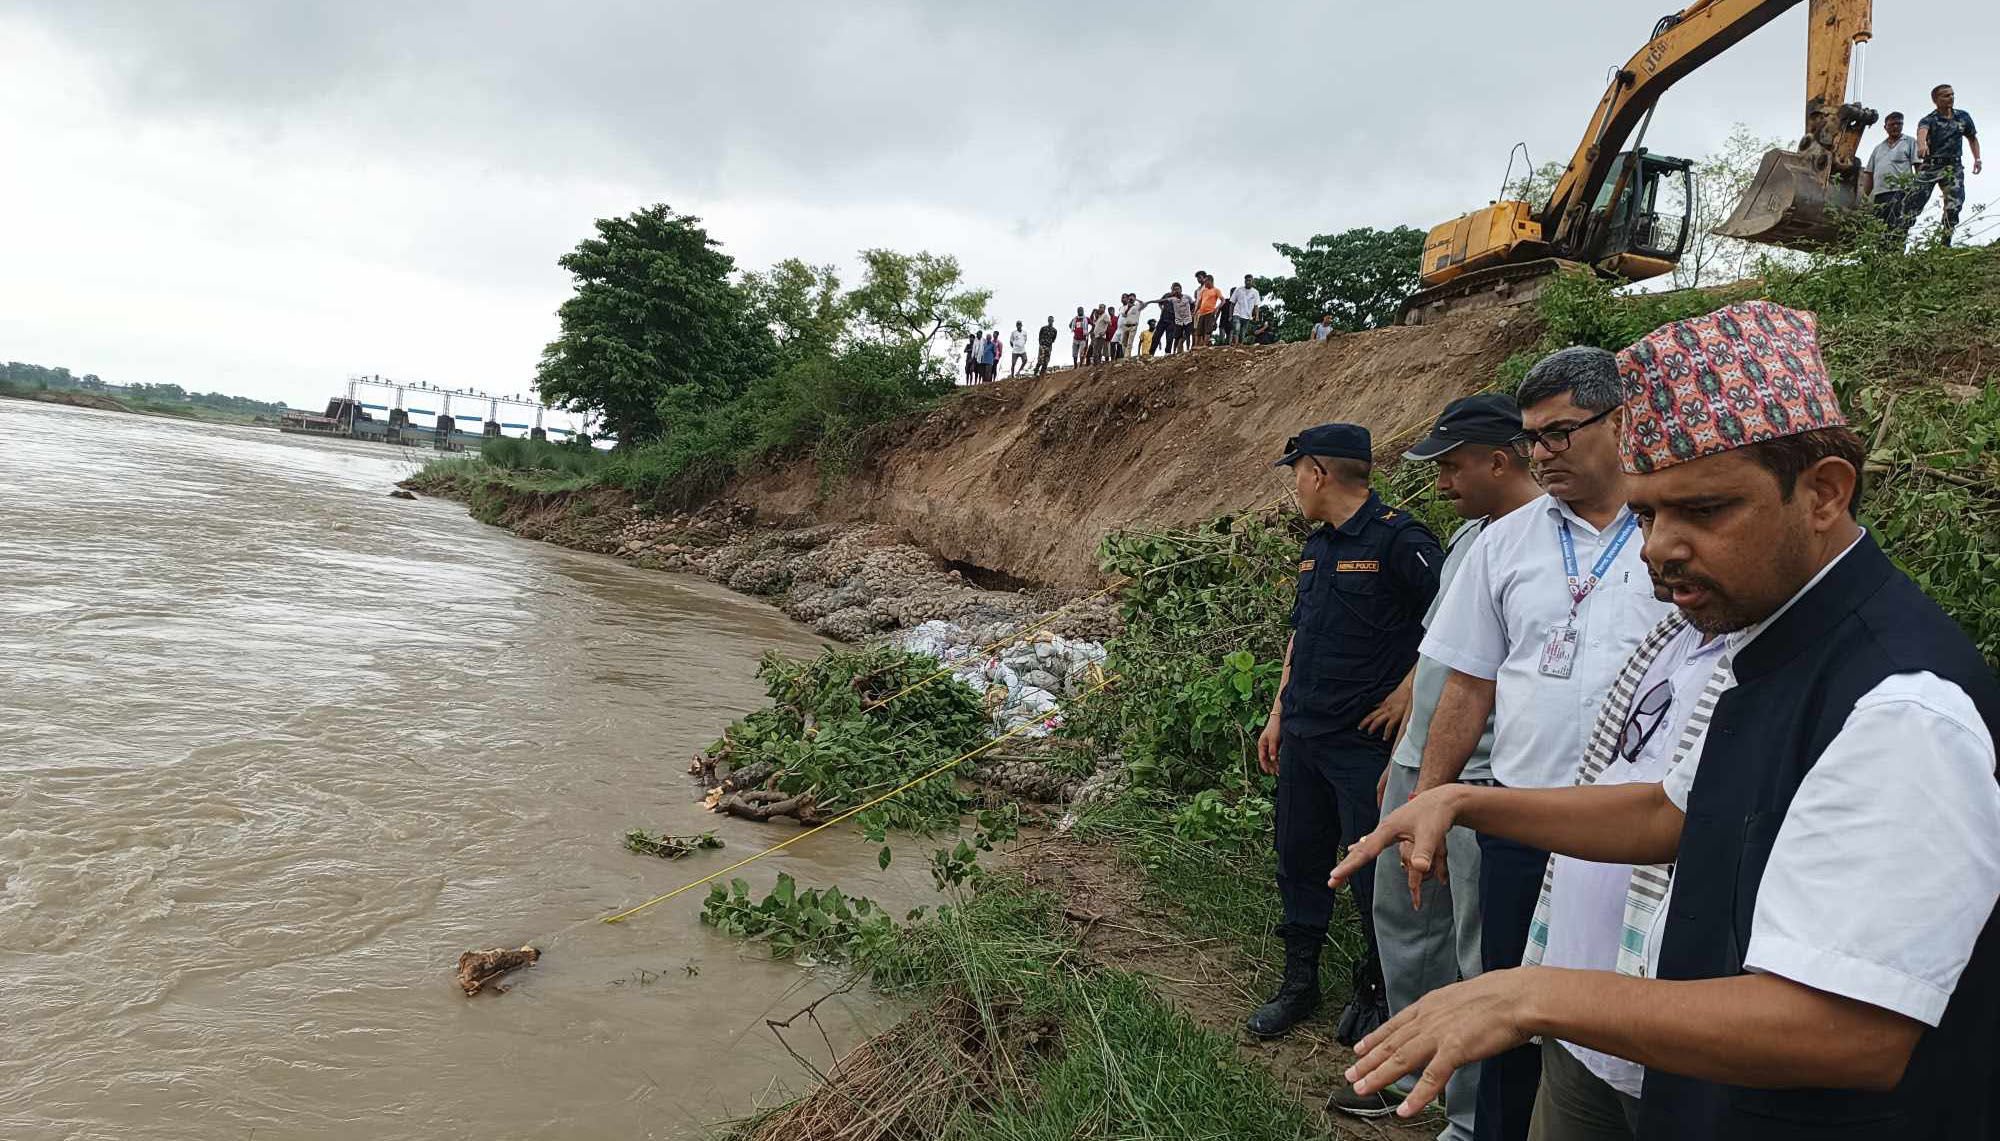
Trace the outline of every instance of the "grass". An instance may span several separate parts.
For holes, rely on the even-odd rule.
[[[877,984],[927,997],[929,1007],[844,1060],[838,1071],[808,1097],[747,1126],[742,1135],[760,1141],[815,1141],[914,1136],[962,1141],[1102,1141],[1148,1138],[1297,1141],[1317,1135],[1306,1109],[1264,1069],[1239,1058],[1232,1040],[1200,1026],[1153,991],[1142,975],[1090,965],[1061,919],[1059,902],[1010,875],[995,875],[959,906],[904,930],[897,949],[876,967]]]
[[[1081,840],[1099,840],[1116,845],[1121,861],[1143,875],[1144,891],[1181,932],[1195,938],[1223,937],[1238,948],[1251,971],[1245,982],[1258,991],[1275,987],[1282,970],[1283,943],[1272,931],[1284,918],[1276,884],[1276,855],[1266,836],[1247,841],[1223,840],[1193,842],[1176,833],[1170,815],[1160,807],[1128,796],[1081,814],[1071,834]],[[1325,1005],[1334,1008],[1346,1001],[1350,969],[1366,955],[1350,891],[1341,891],[1322,968]]]

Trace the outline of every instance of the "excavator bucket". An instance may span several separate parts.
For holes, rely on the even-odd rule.
[[[1798,249],[1825,244],[1839,236],[1843,213],[1857,209],[1859,195],[1852,183],[1836,183],[1829,178],[1830,163],[1825,151],[1771,150],[1764,155],[1759,171],[1729,219],[1714,230],[1717,235]]]

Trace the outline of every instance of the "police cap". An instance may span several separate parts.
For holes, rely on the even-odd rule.
[[[1369,430],[1356,424],[1336,423],[1309,428],[1288,440],[1284,456],[1272,465],[1276,467],[1292,465],[1305,456],[1352,459],[1367,462],[1372,461],[1372,443]]]
[[[1460,445],[1468,443],[1504,447],[1522,434],[1521,411],[1513,397],[1500,394],[1480,394],[1462,398],[1447,405],[1437,421],[1431,434],[1404,453],[1404,458],[1414,460],[1434,460]]]

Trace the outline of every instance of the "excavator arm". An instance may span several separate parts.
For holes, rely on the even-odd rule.
[[[1682,11],[1661,20],[1652,39],[1615,74],[1583,138],[1541,216],[1544,231],[1557,249],[1583,247],[1593,203],[1616,167],[1625,144],[1665,91],[1689,74],[1797,5],[1801,0],[1698,0]],[[1805,150],[1827,155],[1826,169],[1852,182],[1861,130],[1873,117],[1843,113],[1852,48],[1872,36],[1872,0],[1810,0]]]

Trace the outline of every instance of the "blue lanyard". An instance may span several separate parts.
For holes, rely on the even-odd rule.
[[[1570,616],[1572,623],[1579,608],[1618,556],[1640,522],[1635,514],[1628,514],[1611,542],[1594,565],[1588,580],[1579,582],[1579,567],[1575,552],[1571,529],[1566,519],[1558,517],[1558,535],[1563,557],[1567,585],[1572,601]]]

